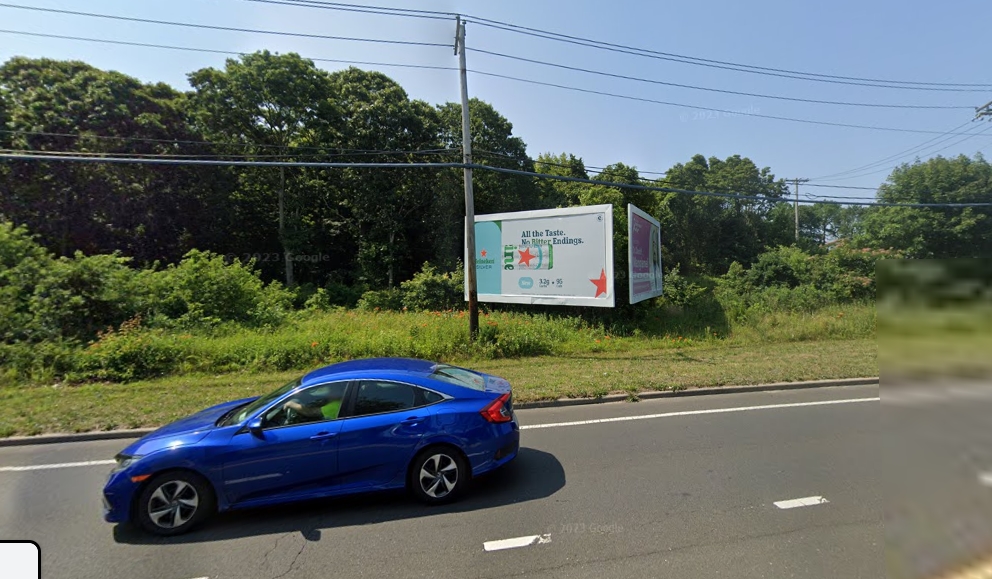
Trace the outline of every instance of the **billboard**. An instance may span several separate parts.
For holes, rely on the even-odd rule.
[[[632,204],[628,204],[628,226],[629,242],[628,247],[629,299],[632,304],[662,295],[662,276],[660,222]]]
[[[613,259],[613,206],[605,205],[481,215],[477,215],[475,225],[478,302],[520,303],[525,304],[615,307]]]

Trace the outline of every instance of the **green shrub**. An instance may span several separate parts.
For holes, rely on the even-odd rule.
[[[330,282],[324,286],[328,303],[333,306],[339,306],[347,308],[355,308],[362,296],[363,292],[360,287],[353,287],[337,282]]]
[[[158,300],[150,306],[153,313],[160,313],[184,327],[212,326],[226,321],[249,326],[278,325],[292,309],[293,294],[276,281],[265,285],[253,263],[243,264],[238,260],[228,265],[223,256],[208,252],[193,250],[186,254],[180,265],[170,265],[166,270],[150,274],[144,279],[154,288]]]
[[[112,255],[85,256],[78,251],[73,258],[61,258],[55,262],[35,287],[31,300],[31,310],[35,324],[47,339],[62,338],[86,340],[91,339],[101,329],[117,326],[136,314],[142,299],[141,293],[143,289],[135,284],[134,270],[128,267],[129,258]]]
[[[74,380],[106,380],[124,382],[172,374],[178,368],[183,357],[183,350],[176,342],[175,336],[166,335],[162,330],[145,330],[141,328],[139,317],[126,322],[116,331],[112,330],[101,334],[99,339],[80,353],[75,370],[67,374]]]
[[[398,288],[391,288],[383,290],[371,290],[364,293],[358,302],[357,307],[362,310],[369,311],[398,311],[402,309],[403,305],[403,292]]]
[[[42,331],[35,323],[30,301],[37,285],[53,266],[54,259],[28,232],[24,227],[15,227],[9,222],[0,222],[0,341],[9,343],[20,340],[32,340],[43,339]]]
[[[681,308],[690,307],[698,302],[707,292],[706,288],[689,280],[680,274],[679,266],[677,265],[664,275],[663,284],[663,302],[667,304]]]
[[[39,383],[57,380],[69,373],[77,366],[80,353],[78,343],[56,340],[35,343],[24,342],[9,344],[0,344],[0,366],[7,381],[30,381]]]
[[[465,305],[464,300],[464,269],[459,261],[459,266],[454,272],[440,273],[435,267],[428,263],[424,264],[422,270],[414,275],[412,279],[401,283],[403,306],[412,311],[445,311],[462,309]]]

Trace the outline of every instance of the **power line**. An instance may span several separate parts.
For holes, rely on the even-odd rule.
[[[459,153],[461,149],[449,149],[410,151],[371,151],[350,153],[290,155],[228,154],[190,154],[156,153],[106,152],[82,151],[56,151],[36,149],[4,149],[0,148],[0,152],[16,154],[36,154],[78,156],[86,156],[116,158],[120,157],[133,158],[193,159],[225,159],[229,158],[250,159],[284,159],[288,157],[297,158],[326,158],[372,156],[405,155],[442,155]]]
[[[926,145],[935,141],[944,142],[951,139],[948,135],[952,135],[959,129],[968,125],[970,121],[965,122],[947,131],[936,137],[933,137],[920,144],[895,154],[862,166],[856,168],[843,171],[814,178],[814,180],[831,180],[835,178],[879,166],[893,160],[897,159],[914,152],[918,152],[930,147]],[[941,140],[942,136],[946,138]]]
[[[218,54],[236,56],[244,56],[250,53],[232,51],[170,45],[154,44],[114,40],[43,33],[13,30],[0,29],[0,33],[78,41],[107,44],[171,50]],[[457,70],[457,67],[452,67],[398,63],[390,63],[321,58],[307,58],[312,61],[347,64],[423,69],[442,70]]]
[[[320,8],[345,11],[357,11],[400,16],[407,16],[424,15],[447,19],[457,17],[458,13],[427,10],[362,5],[315,0],[248,0],[246,1],[273,4],[289,4],[304,7]]]
[[[819,195],[814,195],[807,193],[803,193],[807,198],[814,199],[854,199],[859,200],[864,199],[864,196],[841,196]]]
[[[0,7],[81,16],[104,19],[181,27],[257,34],[335,40],[417,46],[440,47],[448,48],[450,44],[411,41],[349,37],[253,29],[191,23],[176,22],[93,13],[50,8],[37,7],[0,3]]]
[[[786,117],[749,112],[710,108],[709,111],[741,116],[747,116],[829,126],[898,132],[929,134],[968,134],[966,133],[946,133],[938,131],[889,127],[877,127],[862,125]],[[697,108],[684,104],[606,92],[528,79],[476,70],[471,70],[475,74],[506,79],[524,83],[552,87],[567,90],[642,102],[685,108]]]
[[[806,183],[807,186],[813,187],[834,188],[843,189],[860,190],[864,190],[877,191],[878,187],[866,187],[854,186],[832,185],[824,184]]]
[[[436,20],[440,20],[449,21],[455,14],[437,13],[431,13],[432,11],[409,10],[410,13],[391,12],[381,8],[373,7],[333,7],[314,2],[305,1],[281,0],[247,0],[247,1],[265,4],[282,5],[302,7],[319,8],[330,9],[347,12],[409,17]],[[438,14],[445,14],[444,16],[436,15]]]
[[[853,81],[891,85],[919,85],[923,87],[968,87],[962,90],[976,91],[983,88],[992,88],[992,83],[951,83],[897,80],[833,75],[753,65],[696,57],[629,46],[559,33],[471,15],[463,14],[464,19],[481,25],[527,35],[602,49],[614,49],[618,52],[632,53],[639,56],[653,56],[693,65],[722,65],[716,68],[728,68],[741,72],[762,73],[782,73],[774,76],[791,75],[786,77],[824,82],[839,81]],[[246,0],[254,2],[347,11],[357,11],[398,16],[444,18],[455,17],[457,13],[362,5],[314,0]],[[901,88],[923,90],[940,90],[907,86],[887,86],[886,88]]]
[[[496,158],[517,161],[522,159],[501,153],[493,152],[482,149],[473,148],[473,153],[492,158]],[[569,169],[573,169],[573,165],[548,161],[544,161],[537,159],[529,159],[535,164],[539,164]],[[601,172],[607,169],[607,166],[589,165],[582,161],[582,167],[587,170],[591,170]],[[637,170],[638,173],[647,175],[652,174],[665,176],[667,172],[653,171],[645,171]]]
[[[898,154],[868,165],[859,170],[851,170],[832,176],[821,177],[820,180],[844,180],[858,178],[876,174],[881,172],[890,171],[898,167],[898,164],[867,171],[863,170],[874,168],[898,158],[906,157],[913,153],[907,154]],[[951,140],[956,136],[963,135],[965,137],[926,154],[931,157],[949,148],[960,144],[974,137],[988,133],[992,128],[990,127],[981,131],[961,133],[946,133],[951,136],[939,140],[931,145],[923,147],[918,146],[907,151],[916,151],[917,155],[925,149],[930,149],[933,147]],[[850,174],[855,172],[859,174]]]
[[[502,58],[545,66],[603,76],[652,84],[696,90],[761,98],[819,104],[864,107],[907,109],[964,109],[973,110],[974,106],[958,105],[910,105],[865,103],[823,100],[754,93],[683,84],[618,74],[533,59],[486,50],[468,47],[470,51]]]
[[[272,167],[353,168],[468,168],[506,174],[563,181],[579,182],[618,188],[727,198],[741,200],[792,203],[790,199],[782,198],[744,195],[620,183],[539,173],[470,163],[447,162],[409,163],[391,163],[375,162],[365,163],[343,162],[256,161],[153,159],[142,158],[41,155],[36,154],[24,155],[0,153],[0,159],[15,161],[48,161],[94,163],[237,166]],[[992,207],[992,202],[984,203],[901,203],[809,201],[807,203],[902,207],[956,207]]]
[[[811,73],[788,73],[769,72],[768,67],[758,67],[742,68],[750,65],[740,65],[728,66],[720,64],[712,64],[712,60],[679,55],[667,56],[667,53],[627,47],[615,49],[613,44],[586,40],[555,33],[537,32],[530,32],[514,29],[514,25],[495,24],[487,19],[474,18],[468,21],[492,28],[583,46],[642,57],[720,69],[800,80],[868,87],[925,91],[960,92],[987,92],[989,88],[948,88],[954,86],[966,86],[987,87],[992,85],[980,84],[970,85],[964,84],[956,85],[933,83],[914,83],[926,86],[900,85],[912,81],[892,81],[893,84],[882,84],[887,81],[871,82],[858,82],[835,79],[855,77],[836,77]],[[807,76],[797,76],[803,74]]]
[[[450,148],[426,149],[413,151],[393,150],[361,149],[348,149],[333,147],[278,145],[247,143],[221,142],[198,140],[180,140],[101,135],[34,131],[12,130],[0,129],[0,133],[19,135],[26,135],[88,139],[144,142],[176,145],[174,144],[208,145],[218,147],[246,147],[262,149],[271,149],[311,151],[338,151],[338,153],[320,153],[321,156],[344,156],[354,154],[403,154],[436,152],[440,153],[461,150]]]
[[[469,70],[474,74],[495,77],[533,84],[598,95],[683,108],[698,108],[691,105],[599,91],[521,78],[478,70]],[[244,53],[187,47],[140,43],[29,32],[6,30],[0,30],[0,33],[18,34],[92,42],[146,47],[151,48],[240,55]],[[902,132],[932,134],[939,132],[922,130],[885,127],[879,127],[784,117],[747,112],[743,112],[720,109],[708,109],[713,111],[738,116],[748,116],[830,126]],[[458,70],[454,67],[367,62],[312,58],[308,59],[317,62],[335,62],[381,66],[391,66],[445,70]],[[968,134],[967,133],[938,133],[944,135]]]

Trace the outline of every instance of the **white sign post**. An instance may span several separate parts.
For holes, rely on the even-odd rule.
[[[662,276],[660,222],[632,204],[628,204],[628,234],[629,238],[628,249],[629,297],[631,304],[663,295]]]
[[[601,307],[615,307],[613,259],[613,205],[602,205],[546,210],[480,215],[475,216],[476,252],[476,274],[479,302],[488,302]]]

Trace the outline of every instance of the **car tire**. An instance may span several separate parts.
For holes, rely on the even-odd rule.
[[[423,503],[430,505],[445,504],[456,500],[467,484],[470,474],[467,462],[461,452],[449,446],[433,446],[422,451],[412,460],[408,484],[410,490],[416,499]]]
[[[193,472],[176,470],[162,473],[151,478],[143,488],[135,505],[137,522],[144,531],[161,536],[174,536],[188,532],[208,518],[215,510],[216,500],[212,486],[205,478]]]

